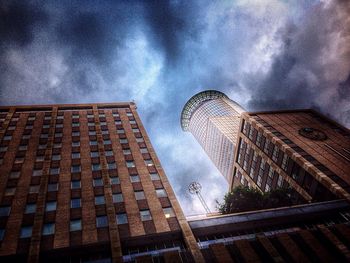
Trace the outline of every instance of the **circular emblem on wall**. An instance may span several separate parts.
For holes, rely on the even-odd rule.
[[[317,129],[308,127],[304,127],[299,130],[299,133],[300,135],[309,139],[322,141],[327,139],[327,135],[324,132]]]

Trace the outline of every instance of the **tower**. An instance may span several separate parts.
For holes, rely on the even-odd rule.
[[[194,95],[184,106],[181,116],[181,125],[183,130],[191,132],[197,140],[218,169],[230,184],[232,180],[235,147],[237,139],[238,130],[240,122],[240,116],[243,111],[243,108],[233,101],[228,98],[224,93],[213,90],[207,90]]]

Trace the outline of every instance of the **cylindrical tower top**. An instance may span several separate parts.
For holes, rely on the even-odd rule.
[[[190,120],[193,114],[201,105],[207,101],[211,100],[220,99],[220,98],[228,100],[236,110],[238,109],[241,113],[243,110],[240,105],[235,102],[231,100],[223,93],[219,91],[215,90],[207,90],[198,93],[190,98],[183,108],[181,115],[181,126],[184,131],[188,131],[189,129]]]

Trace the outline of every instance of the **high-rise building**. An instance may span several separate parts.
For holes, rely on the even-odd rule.
[[[183,130],[191,132],[200,144],[220,172],[230,184],[232,180],[234,156],[235,148],[239,126],[241,113],[244,111],[238,104],[231,100],[224,94],[218,91],[212,90],[207,90],[194,95],[184,106],[181,116],[181,125]]]
[[[344,198],[350,200],[350,133],[348,129],[312,110],[292,110],[288,111],[255,112],[243,113],[238,136],[234,167],[234,179],[231,186],[242,184],[259,188],[263,191],[282,186],[289,186],[296,190],[300,197],[307,201],[328,200],[338,198]]]
[[[0,261],[54,262],[127,262],[131,261],[144,262],[157,256],[166,262],[171,259],[183,262],[203,262],[197,243],[184,216],[138,115],[135,103],[23,106],[0,107]]]

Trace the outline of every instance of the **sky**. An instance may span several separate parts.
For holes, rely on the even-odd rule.
[[[224,92],[248,111],[280,109],[314,108],[350,128],[350,1],[284,0],[262,0],[122,1],[0,1],[0,105],[135,101],[141,119],[186,216],[204,213],[199,200],[187,192],[189,182],[196,181],[202,183],[202,195],[213,212],[216,206],[215,199],[221,200],[228,189],[227,184],[191,134],[181,131],[180,116],[183,106],[190,97],[203,90],[214,89]]]

